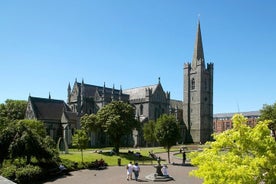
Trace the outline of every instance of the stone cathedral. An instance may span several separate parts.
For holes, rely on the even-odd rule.
[[[183,119],[187,128],[188,135],[189,135],[186,141],[190,142],[199,143],[204,143],[211,140],[211,135],[213,132],[212,120],[213,118],[213,63],[207,63],[206,67],[204,55],[202,39],[201,35],[200,22],[198,22],[193,58],[191,63],[184,63],[184,74],[183,111]]]
[[[135,116],[142,126],[151,120],[155,121],[163,114],[170,114],[175,116],[179,124],[181,133],[181,138],[177,143],[189,143],[187,142],[202,143],[211,140],[211,135],[213,131],[212,118],[213,120],[213,63],[205,64],[201,34],[200,23],[198,22],[193,58],[191,63],[184,63],[184,82],[183,101],[171,99],[170,92],[164,90],[159,77],[158,83],[141,87],[137,87],[130,89],[116,89],[114,85],[110,88],[105,85],[99,86],[84,83],[84,79],[82,82],[75,81],[72,87],[69,82],[67,90],[67,103],[60,100],[54,100],[49,97],[48,99],[29,97],[28,107],[26,113],[26,118],[31,119],[35,119],[43,121],[47,127],[47,133],[56,140],[63,138],[67,144],[71,144],[71,138],[76,129],[80,129],[80,119],[82,115],[96,113],[104,106],[113,101],[119,100],[132,104],[135,109]],[[144,146],[145,142],[143,136],[143,132],[139,132],[135,129],[132,134],[127,136],[122,145],[127,146],[133,145],[136,146]],[[91,146],[108,146],[109,140],[100,131],[96,131],[91,134]]]

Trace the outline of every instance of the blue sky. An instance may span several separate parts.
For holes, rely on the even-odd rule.
[[[197,23],[199,13],[204,47],[205,61],[214,63],[214,113],[260,110],[266,104],[273,104],[276,100],[276,88],[275,84],[276,76],[276,60],[274,56],[276,49],[276,0],[224,0],[170,0],[71,0],[49,0],[45,1],[29,0],[0,1],[0,42],[1,84],[0,103],[3,103],[6,99],[27,100],[28,96],[47,97],[51,93],[52,98],[66,100],[68,82],[73,84],[76,79],[90,84],[101,85],[105,82],[107,87],[116,87],[125,89],[156,84],[161,77],[161,83],[165,91],[170,91],[172,99],[183,100],[183,64],[192,60]]]

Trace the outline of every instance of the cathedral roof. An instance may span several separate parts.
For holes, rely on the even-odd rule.
[[[65,111],[65,115],[69,121],[73,121],[74,122],[78,120],[77,115],[77,113],[69,111]]]
[[[183,102],[180,100],[176,100],[172,99],[171,98],[170,103],[171,108],[174,108],[183,109]]]
[[[114,95],[118,95],[120,94],[120,90],[114,88],[110,88],[103,86],[99,86],[88,84],[83,83],[84,87],[84,95],[87,97],[94,97],[97,91],[101,96],[105,91],[105,95],[111,96],[112,92]],[[78,82],[77,84],[79,88],[80,89],[81,89],[81,85],[83,84]],[[123,97],[126,94],[122,94]]]
[[[51,99],[45,98],[31,97],[30,95],[29,100],[30,104],[31,103],[35,115],[38,120],[45,120],[60,121],[61,117],[63,112],[65,112],[69,119],[76,119],[76,115],[75,113],[71,113],[71,109],[69,107],[64,101],[60,100]]]
[[[141,99],[146,97],[146,92],[147,90],[151,90],[153,94],[157,88],[159,84],[154,84],[156,85],[152,85],[140,87],[129,89],[123,90],[124,95],[125,94],[128,94],[130,99],[130,100],[137,99]]]

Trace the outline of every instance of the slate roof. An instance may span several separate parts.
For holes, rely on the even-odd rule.
[[[130,100],[137,99],[141,99],[146,97],[146,89],[151,89],[152,91],[152,93],[154,93],[158,85],[159,84],[154,84],[156,85],[152,85],[141,87],[135,88],[123,90],[124,95],[125,94],[127,94],[131,97],[129,97]]]
[[[72,121],[75,122],[78,120],[77,115],[77,113],[68,111],[66,111],[65,114],[67,118],[71,123]]]
[[[249,111],[247,112],[243,112],[227,113],[218,113],[213,115],[213,118],[232,118],[233,116],[233,115],[237,114],[241,114],[246,117],[256,116],[260,116],[260,111]]]
[[[170,105],[172,108],[176,108],[177,107],[179,109],[183,109],[183,102],[181,100],[177,100],[171,99],[170,101]]]
[[[87,97],[94,97],[97,91],[98,91],[99,95],[102,95],[103,94],[103,90],[105,87],[105,95],[110,96],[112,95],[112,91],[115,96],[118,96],[120,92],[120,90],[113,88],[106,87],[93,85],[87,84],[84,83],[84,87],[85,91],[84,95]],[[78,82],[77,81],[78,88],[81,89],[81,87],[82,83]],[[127,96],[129,95],[124,94],[120,94],[123,96]]]
[[[76,119],[76,114],[71,112],[71,110],[67,104],[64,101],[60,100],[51,99],[45,98],[31,97],[30,95],[29,100],[31,102],[33,110],[35,115],[38,120],[43,120],[60,121],[63,112],[65,112],[67,116],[68,114],[68,118],[75,119]]]

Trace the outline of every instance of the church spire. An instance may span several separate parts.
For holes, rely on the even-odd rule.
[[[198,64],[202,64],[200,65],[205,66],[204,57],[203,47],[202,40],[200,25],[200,21],[198,19],[198,24],[196,37],[194,49],[194,53],[192,63],[192,67],[195,68]]]

